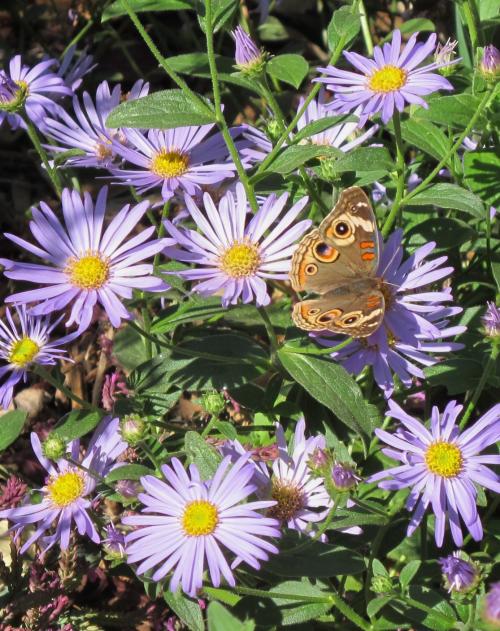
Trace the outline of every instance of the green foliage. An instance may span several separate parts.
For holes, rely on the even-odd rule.
[[[4,450],[12,444],[22,432],[27,416],[26,412],[18,410],[8,412],[0,417],[0,451]]]
[[[266,67],[267,72],[274,78],[289,84],[296,88],[298,88],[307,75],[309,70],[309,66],[306,61],[302,56],[293,54],[284,54],[272,58],[268,63]]]

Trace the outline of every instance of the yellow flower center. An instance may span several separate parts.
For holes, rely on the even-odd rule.
[[[189,156],[177,150],[162,150],[153,157],[151,161],[150,170],[155,174],[162,177],[167,178],[177,177],[183,175],[188,170],[189,164]]]
[[[182,519],[182,526],[186,534],[190,536],[197,536],[208,535],[214,532],[219,520],[217,508],[210,502],[202,500],[195,500],[186,505]]]
[[[463,459],[461,451],[457,445],[442,441],[436,441],[429,446],[425,454],[425,461],[429,470],[435,474],[447,478],[456,477],[461,471],[463,464]]]
[[[407,72],[393,65],[387,65],[374,73],[369,79],[368,86],[372,91],[386,93],[400,89],[406,84],[407,76]]]
[[[48,493],[53,504],[60,508],[67,506],[72,503],[83,494],[85,486],[83,475],[79,472],[75,471],[69,471],[51,479],[47,487]]]
[[[299,511],[304,507],[304,496],[301,490],[296,486],[276,481],[274,481],[272,486],[271,499],[275,500],[277,504],[269,509],[268,514],[272,517],[278,519],[279,521],[286,522],[295,517]]]
[[[12,345],[9,357],[9,362],[19,367],[22,367],[31,362],[38,353],[40,349],[39,345],[29,337],[24,337]]]
[[[260,256],[258,248],[255,244],[249,243],[235,243],[224,252],[220,258],[220,267],[227,275],[233,278],[239,278],[254,275],[258,268],[260,263]]]
[[[13,81],[9,87],[9,91],[13,94],[9,100],[6,96],[0,100],[0,110],[4,110],[11,113],[14,113],[21,109],[29,95],[29,84],[25,81],[20,80],[18,81]],[[18,89],[14,92],[12,88],[15,83]]]
[[[111,140],[103,140],[103,142],[96,143],[96,150],[95,148],[96,157],[101,161],[107,159],[113,155],[113,152],[111,146]]]
[[[88,290],[93,289],[99,289],[105,284],[109,277],[110,267],[108,261],[100,256],[99,254],[89,253],[77,259],[70,260],[66,269],[66,273],[70,276],[70,282],[79,288]]]

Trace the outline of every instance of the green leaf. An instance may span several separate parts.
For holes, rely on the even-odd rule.
[[[327,613],[333,607],[333,602],[328,599],[328,594],[322,591],[319,587],[304,579],[301,581],[286,581],[270,589],[269,594],[272,599],[280,608],[282,616],[281,626],[285,626],[307,622]],[[308,602],[306,597],[323,597],[326,602]],[[304,598],[303,601],[295,599],[287,599],[285,595],[296,595]]]
[[[116,481],[125,479],[128,480],[137,480],[146,475],[154,475],[155,472],[147,467],[139,464],[127,464],[113,469],[105,478],[105,483],[111,483]]]
[[[363,557],[357,553],[344,547],[324,544],[320,542],[314,542],[295,554],[289,553],[285,549],[278,555],[272,556],[266,565],[266,569],[278,576],[287,577],[294,577],[301,576],[315,578],[319,578],[343,575],[352,575],[364,572],[366,568]]]
[[[206,594],[212,599],[217,600],[226,604],[233,607],[240,601],[242,597],[227,589],[204,586],[203,591]]]
[[[124,127],[152,129],[168,129],[182,126],[210,124],[216,122],[215,115],[210,113],[208,107],[204,109],[189,98],[179,89],[173,89],[156,92],[136,100],[123,102],[110,113],[106,121],[106,126],[111,128]]]
[[[188,0],[127,0],[132,10],[137,13],[144,12],[188,10],[194,8],[193,3]],[[102,23],[112,18],[128,14],[123,3],[121,0],[116,0],[106,8],[102,15]]]
[[[485,209],[481,200],[473,193],[455,184],[442,183],[431,185],[431,186],[413,196],[409,202],[410,206],[425,206],[429,205],[462,211],[481,219],[485,219]]]
[[[88,433],[96,427],[103,417],[103,411],[74,410],[63,416],[53,433],[66,442],[71,441]]]
[[[343,155],[341,151],[332,147],[326,146],[322,146],[310,144],[304,145],[292,145],[284,149],[273,162],[269,165],[268,170],[281,174],[287,174],[315,158],[333,158]]]
[[[338,529],[349,528],[356,526],[375,525],[383,525],[387,523],[387,519],[383,515],[367,512],[355,506],[348,509],[337,509],[336,514],[332,522],[332,528]]]
[[[175,405],[182,393],[182,391],[174,384],[169,372],[165,371],[164,364],[164,359],[161,355],[145,362],[139,366],[130,374],[129,379],[130,387],[134,391],[133,402],[142,404],[143,408],[142,413],[147,415],[151,414],[156,415],[163,415]]]
[[[448,631],[452,629],[456,629],[456,618],[454,610],[441,594],[427,587],[416,585],[412,585],[409,590],[411,598],[430,607],[431,611],[427,614],[408,606],[407,615],[413,620],[419,622],[432,631]]]
[[[151,332],[155,334],[168,332],[173,330],[179,325],[198,320],[202,321],[223,313],[227,310],[221,306],[220,297],[208,297],[202,298],[194,294],[185,301],[168,309],[158,318],[152,323]]]
[[[123,367],[128,370],[132,370],[149,359],[145,346],[143,336],[135,329],[127,325],[116,333],[113,344],[113,353]]]
[[[266,21],[258,26],[259,39],[263,42],[270,41],[274,42],[287,40],[289,36],[287,29],[279,19],[274,16],[269,16]]]
[[[205,480],[211,478],[215,473],[222,458],[215,449],[207,443],[205,439],[200,436],[197,432],[191,431],[187,431],[185,437],[184,447],[190,461],[197,466],[201,476]]]
[[[387,604],[393,599],[393,596],[389,595],[387,596],[380,596],[375,598],[368,603],[367,608],[367,614],[370,618],[374,616]]]
[[[500,155],[498,151],[488,151],[466,151],[463,156],[464,172],[466,182],[473,192],[477,194],[482,200],[486,204],[490,206],[496,206],[500,205],[500,190],[498,186],[498,182],[500,170]]]
[[[233,424],[227,421],[218,421],[214,424],[214,428],[230,440],[237,440],[237,431]]]
[[[499,291],[500,291],[500,262],[492,262],[491,266],[492,268],[492,273]]]
[[[412,580],[419,570],[421,565],[422,564],[420,560],[412,560],[402,569],[399,576],[399,580],[401,585],[403,589],[406,589]]]
[[[421,119],[444,125],[462,129],[466,127],[478,109],[480,98],[467,94],[457,94],[457,95],[438,97],[429,101],[429,108],[425,109],[419,106],[414,113],[414,119]],[[477,128],[481,128],[482,120],[476,122]]]
[[[344,48],[356,37],[360,29],[360,20],[359,15],[352,14],[351,7],[345,6],[335,11],[327,28],[327,39],[329,50],[333,52],[342,37],[345,37],[344,44]]]
[[[233,0],[212,0],[212,18],[213,32],[215,33],[225,27],[236,11],[239,5]],[[196,4],[198,18],[201,28],[205,33],[205,3],[203,0],[199,0]]]
[[[208,631],[235,631],[236,629],[240,629],[240,631],[253,631],[255,628],[255,622],[246,620],[244,623],[234,616],[222,605],[215,601],[209,604],[207,611]]]
[[[401,127],[403,139],[410,144],[422,150],[439,161],[445,156],[450,147],[450,141],[441,129],[429,121],[422,120],[408,119],[402,123]]]
[[[309,72],[309,66],[307,62],[301,55],[293,54],[281,54],[270,59],[266,66],[267,72],[273,77],[278,80],[289,84],[298,89],[302,82]]]
[[[431,241],[435,241],[438,249],[451,249],[455,247],[459,247],[466,242],[475,240],[477,237],[477,233],[470,225],[463,221],[454,218],[444,217],[435,217],[424,221],[413,226],[406,234],[407,244],[412,247],[417,247],[425,244]]]
[[[357,172],[378,171],[389,171],[393,170],[394,166],[393,162],[387,149],[380,147],[360,147],[355,149],[347,154],[342,153],[341,157],[334,162],[334,170],[338,173],[353,171]]]
[[[204,631],[205,627],[200,606],[197,601],[192,600],[183,595],[183,593],[179,590],[175,593],[165,589],[163,596],[167,604],[175,613],[183,623],[187,626],[190,631]]]
[[[13,443],[23,430],[24,424],[27,417],[27,412],[20,410],[15,410],[6,413],[0,416],[0,451],[4,450]]]
[[[400,31],[405,34],[410,34],[418,32],[430,31],[432,32],[436,31],[436,27],[432,21],[428,19],[424,18],[415,18],[404,21],[399,27]]]
[[[340,114],[342,115],[324,117],[318,120],[310,122],[293,136],[293,144],[297,144],[302,140],[310,138],[316,134],[321,133],[334,126],[357,121],[357,118],[346,114]]]
[[[305,388],[310,395],[329,409],[346,425],[366,439],[372,437],[373,427],[371,416],[371,410],[365,401],[359,386],[343,367],[325,358],[309,355],[303,355],[296,353],[286,353],[286,346],[278,352],[279,358],[284,367],[294,380]]]
[[[207,54],[203,52],[195,52],[178,55],[173,57],[169,57],[169,64],[175,71],[181,74],[187,74],[191,76],[205,78],[210,78],[210,68]],[[251,81],[243,76],[241,72],[236,72],[234,58],[217,55],[215,55],[215,62],[217,70],[217,75],[220,81],[237,85],[261,94],[260,86],[254,81]]]
[[[440,385],[447,387],[448,394],[453,395],[462,393],[475,387],[481,377],[483,368],[480,362],[471,359],[461,358],[459,359],[450,359],[425,368],[424,372],[431,386]]]

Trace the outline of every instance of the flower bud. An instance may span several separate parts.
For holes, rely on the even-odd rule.
[[[459,592],[464,593],[474,588],[477,584],[479,577],[479,570],[476,564],[461,558],[460,552],[457,551],[452,554],[438,560],[441,566],[445,584],[449,592]]]
[[[144,420],[138,414],[133,414],[123,417],[120,422],[120,429],[122,438],[128,444],[133,446],[138,444],[143,439],[146,432],[147,426]]]
[[[496,78],[499,73],[500,69],[500,52],[494,45],[490,44],[485,47],[483,51],[483,55],[482,59],[480,63],[480,70],[483,76],[487,79],[492,79]]]
[[[201,398],[200,403],[204,411],[208,414],[217,417],[222,413],[225,408],[226,404],[226,400],[224,396],[220,393],[214,390],[215,391],[204,393]]]
[[[250,36],[239,26],[232,32],[235,43],[235,59],[237,68],[243,73],[257,75],[263,72],[265,66],[267,55],[264,51],[260,50]]]
[[[319,474],[324,475],[324,470],[329,465],[331,461],[331,457],[328,451],[324,449],[316,448],[312,453],[309,458],[308,463],[308,467],[313,474]]]
[[[331,479],[333,487],[338,491],[343,492],[351,490],[361,479],[360,477],[355,474],[354,469],[350,465],[339,463],[335,463],[331,472]]]
[[[500,628],[500,582],[496,582],[490,586],[488,593],[486,595],[483,613],[484,619],[489,622],[492,628],[496,629]]]
[[[485,332],[488,337],[496,337],[500,336],[500,309],[492,302],[488,302],[486,311],[481,319]]]
[[[3,110],[12,113],[18,112],[23,106],[28,96],[28,88],[25,82],[16,83],[2,71],[0,71],[0,110]]]
[[[66,442],[55,433],[51,432],[43,442],[42,447],[42,451],[45,457],[51,460],[58,460],[63,457],[66,453]]]
[[[392,580],[389,576],[379,575],[373,577],[371,583],[371,590],[378,594],[387,594],[393,592],[393,585]]]

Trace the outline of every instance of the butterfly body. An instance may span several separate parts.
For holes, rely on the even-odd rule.
[[[376,276],[379,259],[379,245],[375,216],[368,198],[360,187],[352,187],[343,191],[335,207],[316,229],[307,234],[299,244],[293,256],[290,276],[292,287],[297,291],[306,291],[320,294],[320,298],[301,301],[294,306],[292,317],[298,327],[308,331],[327,331],[346,334],[355,337],[366,337],[376,331],[381,324],[385,313],[385,302],[381,287],[382,280]]]

